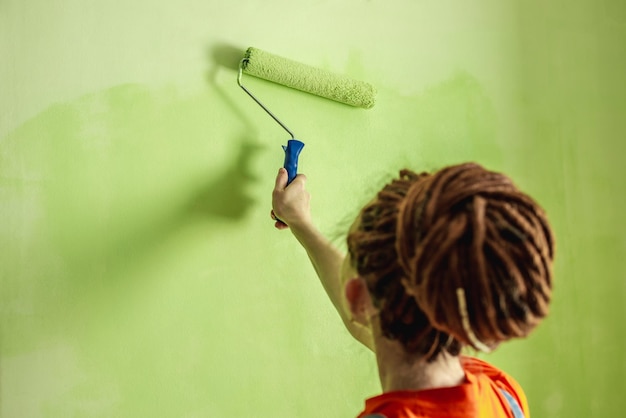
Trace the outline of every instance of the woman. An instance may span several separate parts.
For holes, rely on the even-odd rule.
[[[272,216],[278,229],[289,228],[306,250],[324,287],[351,334],[375,353],[383,393],[366,401],[361,417],[529,417],[527,400],[519,384],[505,373],[483,361],[459,354],[465,346],[487,353],[511,338],[524,337],[547,315],[552,285],[551,274],[554,249],[553,237],[543,210],[528,196],[518,190],[508,177],[485,169],[477,164],[462,164],[445,168],[431,174],[402,170],[399,177],[388,184],[360,212],[347,235],[348,255],[341,254],[312,224],[309,206],[309,195],[305,188],[306,176],[300,175],[287,187],[287,173],[283,168],[278,172],[272,202]]]

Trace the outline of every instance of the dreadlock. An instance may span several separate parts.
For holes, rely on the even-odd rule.
[[[364,278],[380,314],[381,330],[387,338],[398,340],[408,352],[420,354],[432,361],[442,350],[457,356],[465,344],[486,352],[507,339],[525,336],[547,315],[552,286],[551,272],[554,249],[553,237],[544,212],[533,199],[518,190],[507,176],[489,171],[476,164],[468,163],[445,168],[433,174],[402,170],[399,177],[385,186],[374,201],[362,210],[358,226],[348,237],[348,247],[352,262],[360,276]]]

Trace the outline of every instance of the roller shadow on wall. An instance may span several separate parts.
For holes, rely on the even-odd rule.
[[[237,72],[239,61],[244,53],[237,48],[227,44],[218,44],[208,49],[207,57],[210,63],[209,69],[206,73],[206,78],[211,90],[220,100],[229,113],[235,116],[238,122],[243,125],[246,134],[236,141],[239,145],[234,163],[225,170],[204,189],[200,191],[191,203],[190,208],[194,214],[201,216],[204,214],[232,220],[236,220],[244,217],[250,208],[254,205],[254,201],[246,192],[249,186],[255,182],[256,178],[252,172],[252,164],[257,154],[264,149],[255,138],[255,128],[246,115],[234,102],[228,95],[219,81],[221,69]],[[233,76],[232,86],[236,86]]]
[[[206,79],[210,86],[212,91],[218,95],[222,104],[224,104],[230,113],[236,117],[239,123],[243,124],[245,131],[248,136],[257,136],[255,125],[250,120],[248,116],[229,96],[226,92],[224,87],[220,82],[220,75],[224,69],[228,72],[228,82],[231,87],[228,90],[236,89],[239,95],[240,90],[235,81],[240,62],[244,54],[244,51],[232,45],[223,43],[219,43],[207,49],[207,58],[210,64],[209,68],[206,73]]]

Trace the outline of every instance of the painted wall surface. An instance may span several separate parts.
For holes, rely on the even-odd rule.
[[[537,1],[285,1],[37,1],[3,0],[0,4],[0,411],[1,417],[355,417],[365,398],[380,391],[373,356],[348,337],[303,253],[289,233],[275,231],[269,218],[270,194],[287,135],[237,87],[235,66],[248,45],[373,83],[379,90],[377,106],[370,110],[355,109],[248,77],[244,82],[307,144],[301,158],[301,171],[307,174],[315,220],[339,243],[359,207],[400,168],[429,169],[471,160],[508,173],[546,208],[557,234],[556,289],[551,317],[528,339],[507,344],[486,358],[513,374],[525,388],[535,417],[619,417],[626,407],[623,391],[626,377],[624,192],[622,180],[626,116],[625,6],[621,0]]]

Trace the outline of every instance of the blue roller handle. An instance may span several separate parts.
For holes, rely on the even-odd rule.
[[[297,175],[298,163],[298,158],[301,151],[304,146],[304,143],[300,141],[295,139],[288,140],[287,146],[282,146],[285,153],[284,166],[288,173],[288,184],[290,184]]]

